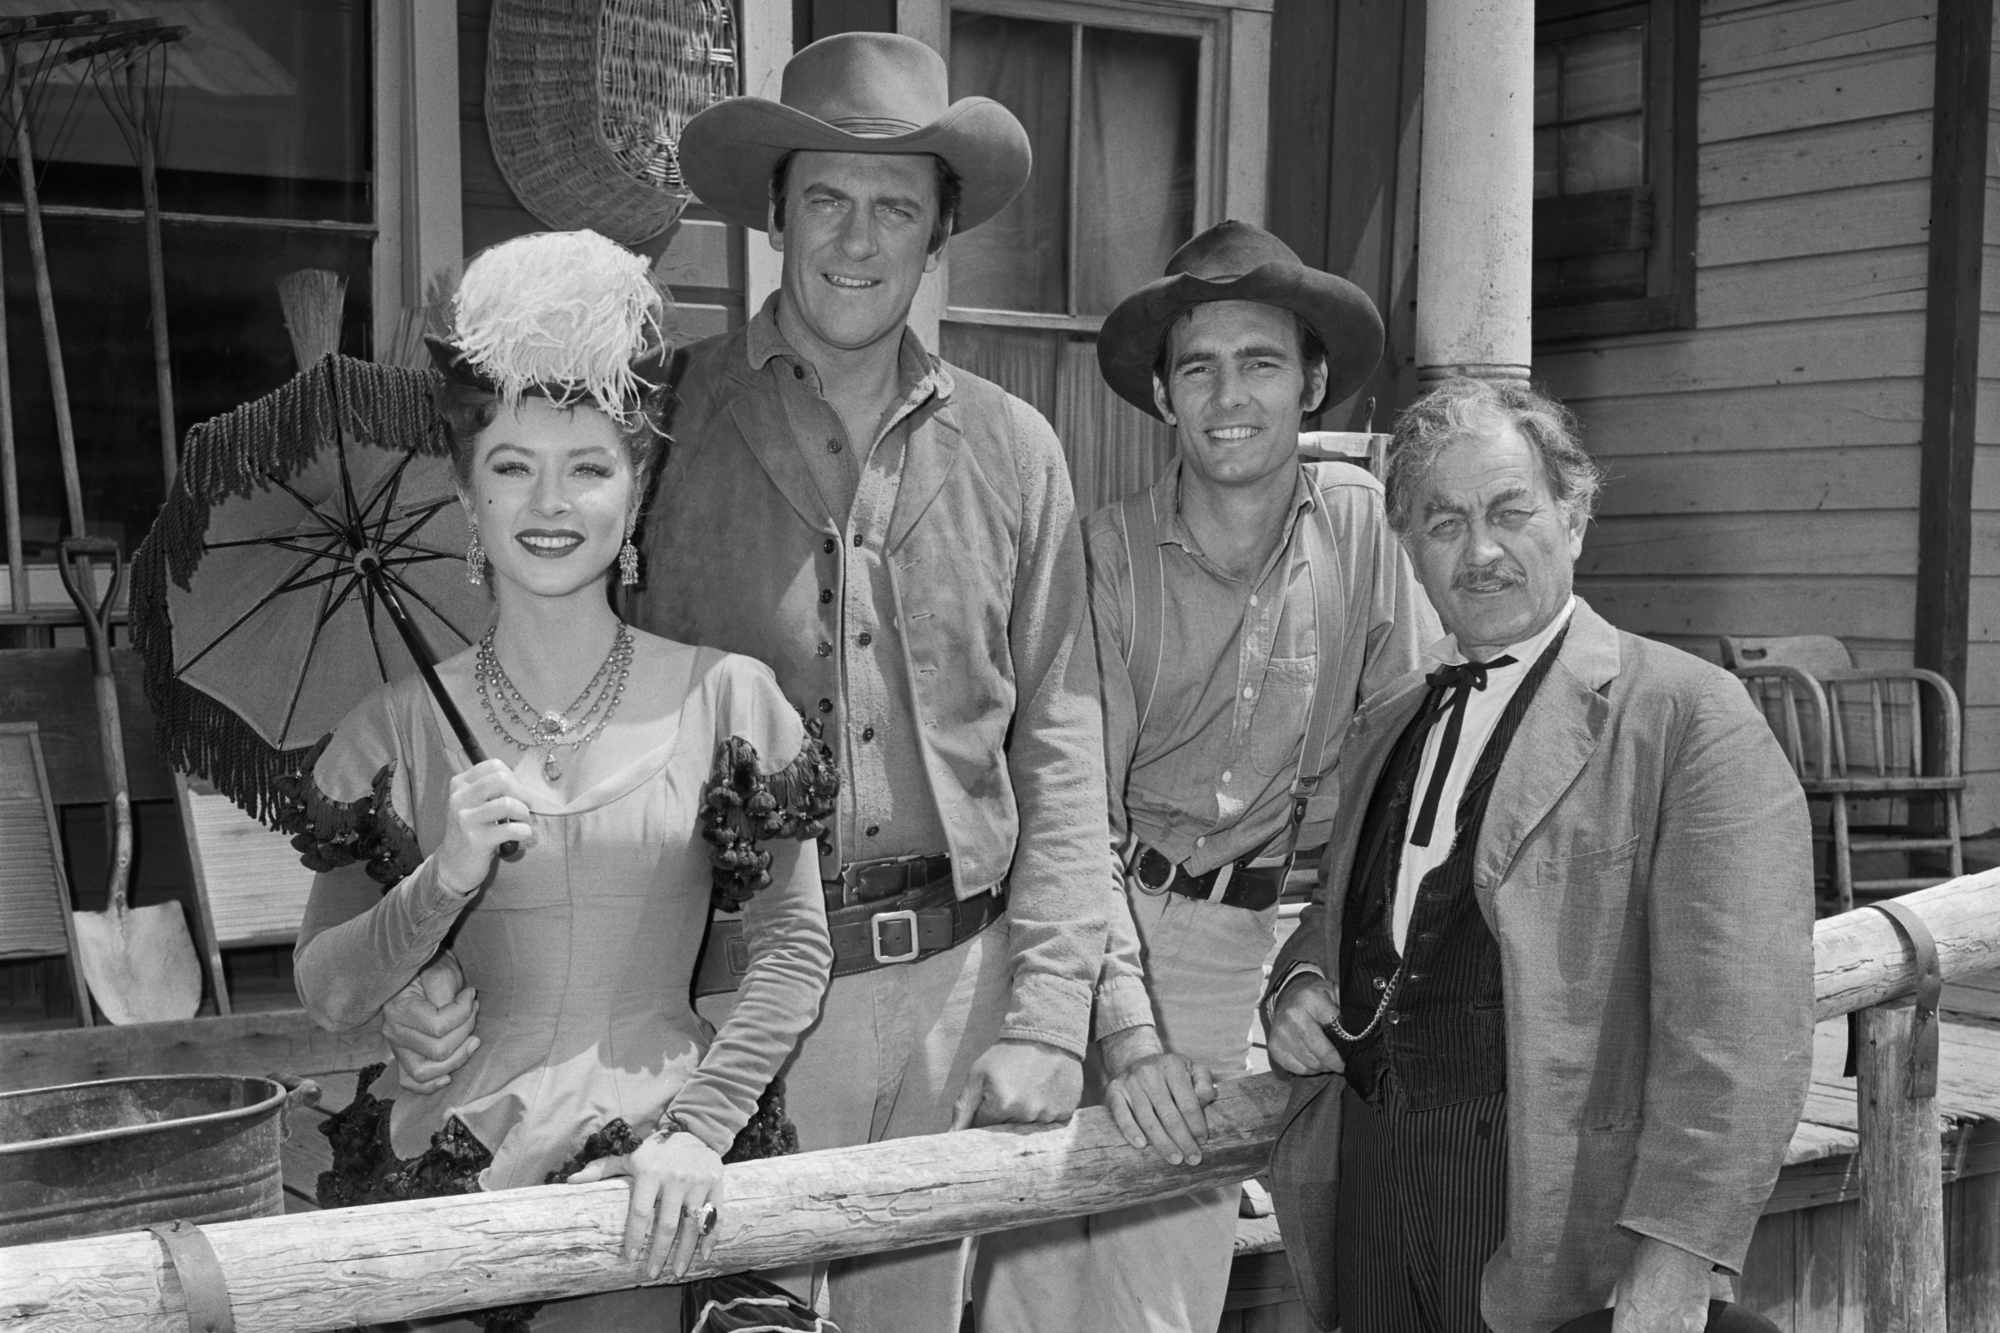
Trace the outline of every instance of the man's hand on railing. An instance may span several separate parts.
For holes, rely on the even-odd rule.
[[[1179,1054],[1160,1049],[1153,1027],[1143,1025],[1106,1036],[1099,1044],[1111,1079],[1104,1102],[1125,1141],[1134,1148],[1150,1148],[1169,1163],[1196,1165],[1202,1161],[1201,1144],[1208,1132],[1204,1109],[1216,1099],[1215,1081],[1210,1071]]]
[[[1266,1035],[1268,1053],[1273,1064],[1295,1076],[1341,1072],[1345,1063],[1327,1035],[1326,1027],[1337,1016],[1337,1002],[1328,981],[1314,973],[1302,972],[1290,980],[1278,997]]]
[[[396,1062],[402,1090],[411,1093],[431,1093],[449,1084],[451,1073],[463,1065],[479,1047],[480,1039],[473,1033],[477,1017],[477,992],[467,984],[453,954],[445,952],[426,966],[417,977],[383,1007],[381,1029]]]
[[[1059,1048],[1032,1041],[1004,1040],[996,1042],[975,1063],[955,1103],[952,1130],[979,1125],[1052,1123],[1065,1120],[1075,1111],[1082,1094],[1081,1060]]]

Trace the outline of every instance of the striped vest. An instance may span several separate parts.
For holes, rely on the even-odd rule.
[[[1522,717],[1560,649],[1566,630],[1549,644],[1512,696],[1477,760],[1456,813],[1454,842],[1449,857],[1422,879],[1401,957],[1392,942],[1392,904],[1425,735],[1421,710],[1398,741],[1369,802],[1343,913],[1340,999],[1341,1025],[1364,1039],[1350,1043],[1337,1038],[1351,1086],[1372,1100],[1384,1074],[1393,1069],[1414,1110],[1443,1106],[1505,1089],[1505,1037],[1500,953],[1473,893],[1472,865],[1495,777]]]

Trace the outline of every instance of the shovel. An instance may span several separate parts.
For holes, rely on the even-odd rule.
[[[192,1017],[199,1006],[202,990],[198,958],[179,902],[136,908],[128,905],[127,890],[133,856],[132,816],[117,697],[109,647],[109,613],[125,575],[116,541],[100,538],[68,538],[59,544],[59,575],[80,613],[90,649],[102,758],[113,814],[113,839],[106,911],[73,913],[81,969],[93,999],[108,1021],[118,1025]],[[100,604],[93,606],[86,590],[92,556],[109,557],[113,570],[110,588]]]

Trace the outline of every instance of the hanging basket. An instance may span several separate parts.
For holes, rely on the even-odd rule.
[[[494,154],[504,178],[522,205],[552,229],[590,228],[629,246],[658,236],[675,222],[690,196],[679,171],[678,145],[681,128],[692,114],[738,91],[736,45],[729,0],[494,0],[488,37],[485,115]]]

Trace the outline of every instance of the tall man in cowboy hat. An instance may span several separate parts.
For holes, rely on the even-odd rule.
[[[1352,1330],[1536,1333],[1615,1302],[1616,1333],[1682,1333],[1705,1326],[1713,1270],[1737,1271],[1803,1105],[1811,1045],[1811,847],[1803,794],[1775,740],[1735,679],[1687,654],[1611,627],[1572,591],[1572,574],[1600,478],[1564,408],[1522,384],[1456,380],[1431,391],[1400,418],[1386,476],[1388,512],[1448,633],[1418,671],[1368,701],[1353,719],[1337,773],[1337,806],[1316,899],[1273,969],[1271,1060],[1299,1076],[1271,1168],[1280,1221],[1307,1305],[1321,1326]]]
[[[1117,913],[1096,1009],[1097,1043],[1109,1107],[1135,1144],[1149,1141],[1172,1162],[1198,1161],[1211,1078],[1242,1074],[1282,884],[1295,851],[1317,849],[1327,838],[1327,803],[1318,784],[1360,699],[1413,667],[1437,624],[1385,520],[1381,485],[1362,468],[1299,460],[1301,417],[1353,391],[1376,366],[1384,334],[1373,303],[1345,279],[1307,267],[1270,232],[1230,220],[1197,235],[1170,259],[1165,276],[1120,302],[1104,323],[1097,346],[1103,377],[1126,400],[1175,427],[1178,456],[1155,485],[1089,517],[1084,532],[1104,708],[1112,835],[1120,842],[1130,913]],[[1234,1186],[984,1240],[978,1310],[982,1333],[1026,1333],[1062,1310],[1077,1329],[1209,1333],[1223,1314],[1239,1190]]]
[[[696,195],[730,222],[764,232],[783,257],[781,288],[744,328],[689,348],[645,534],[646,577],[636,619],[650,630],[760,658],[838,756],[843,791],[820,860],[837,960],[822,1012],[787,1072],[787,1104],[807,1150],[987,1123],[1059,1121],[1074,1110],[1114,881],[1105,822],[1101,728],[1086,620],[1084,561],[1065,460],[1050,426],[1028,404],[929,353],[906,324],[910,306],[950,234],[990,219],[1022,188],[1031,167],[1027,135],[1011,111],[984,97],[949,102],[943,59],[910,37],[859,32],[820,40],[786,65],[780,99],[732,98],[693,117],[680,139],[682,171]],[[833,1265],[830,1313],[850,1330],[955,1330],[962,1306],[962,1247],[955,1242]],[[697,989],[727,988],[746,961],[731,926],[716,923]]]

